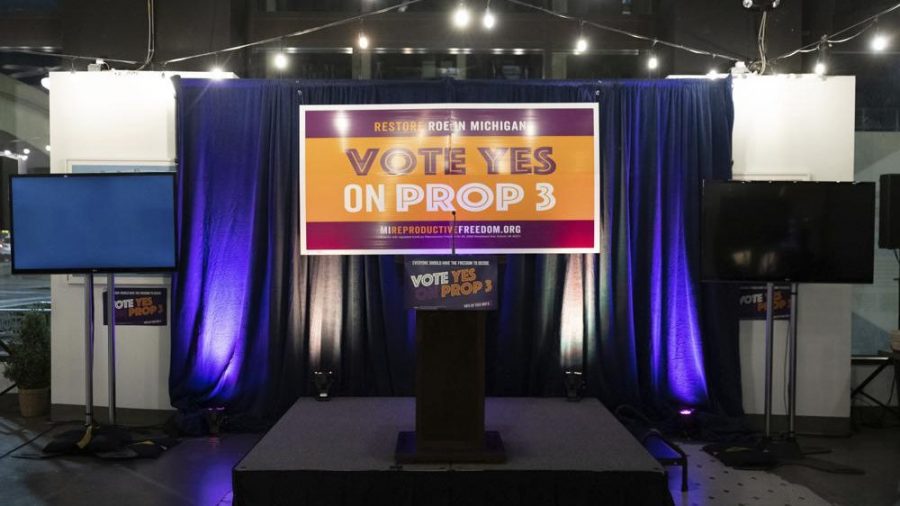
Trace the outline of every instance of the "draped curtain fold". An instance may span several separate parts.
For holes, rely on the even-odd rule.
[[[560,395],[564,369],[583,369],[590,391],[612,407],[623,402],[662,410],[672,405],[705,406],[728,415],[741,413],[736,319],[720,288],[699,284],[699,215],[702,178],[727,179],[731,174],[731,127],[733,120],[730,81],[686,80],[598,82],[574,81],[433,81],[399,82],[238,80],[221,82],[185,79],[178,83],[177,108],[180,267],[173,279],[173,301],[170,394],[173,405],[182,411],[223,406],[229,411],[267,419],[277,417],[300,396],[312,392],[311,373],[318,369],[335,371],[337,393],[349,395],[411,395],[414,387],[414,315],[403,307],[402,260],[391,256],[303,257],[299,255],[298,109],[301,104],[434,103],[457,102],[599,102],[600,120],[602,253],[598,255],[508,255],[500,258],[499,308],[488,316],[487,383],[488,395]]]

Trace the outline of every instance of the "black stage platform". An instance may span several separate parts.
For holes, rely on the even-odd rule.
[[[486,429],[501,432],[509,461],[504,464],[393,465],[398,432],[414,429],[415,406],[413,398],[335,398],[325,403],[301,398],[233,469],[234,505],[369,505],[402,506],[457,505],[671,505],[664,470],[614,417],[597,401],[589,398],[577,404],[554,398],[487,398],[486,403]]]

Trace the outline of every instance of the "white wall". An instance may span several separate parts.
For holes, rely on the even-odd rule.
[[[756,178],[781,178],[797,176],[814,181],[853,181],[855,77],[820,77],[806,75],[737,78],[734,83],[735,121],[733,138],[735,175]],[[798,330],[798,393],[797,414],[801,416],[848,417],[851,378],[850,355],[852,285],[801,284],[800,291]],[[744,409],[748,414],[763,413],[764,399],[765,322],[741,322],[740,339]],[[779,322],[775,327],[773,413],[783,415],[785,325]]]
[[[58,72],[50,74],[50,100],[51,172],[66,173],[70,161],[175,162],[176,154],[174,90],[168,78],[159,72]],[[117,326],[117,406],[125,408],[171,409],[168,392],[170,327]],[[51,279],[52,317],[52,352],[51,403],[84,405],[84,297],[82,280],[58,274]],[[102,295],[106,276],[97,276],[95,291],[95,332],[94,405],[108,406],[106,327],[102,325]],[[117,286],[170,286],[168,277],[117,277]]]

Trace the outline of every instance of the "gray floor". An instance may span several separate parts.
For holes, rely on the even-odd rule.
[[[231,468],[259,439],[258,435],[227,435],[217,438],[198,438],[186,439],[157,460],[140,460],[113,462],[90,458],[58,458],[47,460],[22,459],[15,456],[35,454],[53,433],[72,429],[70,425],[56,428],[36,442],[0,459],[0,502],[3,506],[36,505],[88,505],[93,506],[116,505],[140,506],[179,505],[218,505],[231,503]],[[14,395],[0,397],[0,456],[5,454],[28,439],[50,427],[47,421],[19,418]]]
[[[485,405],[485,429],[500,431],[507,450],[508,462],[504,464],[455,464],[457,470],[503,469],[508,470],[580,470],[591,471],[620,470],[662,474],[661,467],[598,400],[586,399],[579,403],[570,403],[561,398],[487,398]],[[321,404],[310,398],[297,401],[270,431],[267,436],[238,466],[251,470],[312,469],[334,471],[389,470],[394,464],[393,454],[398,430],[415,430],[415,398],[345,397]],[[404,469],[415,470],[418,466],[404,465]]]
[[[88,458],[61,458],[49,460],[35,460],[16,458],[36,453],[47,436],[0,459],[0,502],[3,506],[20,505],[191,505],[231,505],[231,467],[253,447],[260,436],[228,434],[218,438],[188,438],[157,460],[109,462]],[[684,446],[690,456],[690,492],[680,493],[680,471],[672,467],[670,474],[670,488],[677,505],[691,506],[722,505],[800,505],[883,506],[900,505],[900,428],[877,429],[867,428],[848,439],[806,439],[804,444],[831,447],[833,454],[821,457],[866,469],[865,476],[839,476],[799,467],[784,467],[774,473],[737,471],[725,468],[700,450],[701,444],[687,442]],[[21,419],[17,413],[14,396],[0,396],[0,456],[51,426],[46,421]],[[47,435],[70,428],[63,426],[54,429]]]

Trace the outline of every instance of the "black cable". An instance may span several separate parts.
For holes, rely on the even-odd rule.
[[[301,36],[327,29],[355,22],[359,20],[397,10],[412,4],[418,3],[424,0],[407,0],[397,4],[373,11],[352,16],[309,28],[289,33],[247,43],[227,48],[170,59],[162,63],[166,64],[175,63],[193,59],[216,55],[223,53],[228,53],[256,46],[268,44],[283,39]]]
[[[535,10],[562,19],[573,21],[577,21],[584,25],[588,25],[601,30],[626,36],[636,39],[662,45],[696,54],[710,56],[713,58],[721,58],[733,61],[741,61],[747,59],[743,57],[735,56],[698,49],[693,47],[635,33],[583,19],[579,19],[574,16],[563,14],[553,10],[519,0],[504,0],[510,3]]]
[[[75,60],[82,60],[91,61],[102,60],[105,62],[109,62],[133,65],[137,65],[139,62],[131,60],[119,59],[96,56],[73,55],[67,54],[15,48],[0,48],[0,53],[9,53],[24,54],[53,57],[72,60],[73,65]]]
[[[28,440],[0,455],[0,461],[23,447],[27,446],[56,428],[60,426],[81,423],[81,421],[76,421],[51,422],[51,426],[34,436]]]
[[[823,38],[826,43],[838,44],[846,42],[857,37],[869,29],[879,17],[886,15],[900,9],[900,2],[871,16],[838,31]],[[823,40],[817,40],[817,41],[806,45],[777,57],[772,60],[773,62],[794,56],[797,54],[812,52],[818,49]],[[856,28],[868,24],[856,34],[841,40],[835,38]]]
[[[147,34],[147,52],[143,64],[138,67],[137,70],[142,70],[148,66],[151,62],[155,53],[155,6],[153,0],[147,0],[148,33]]]

